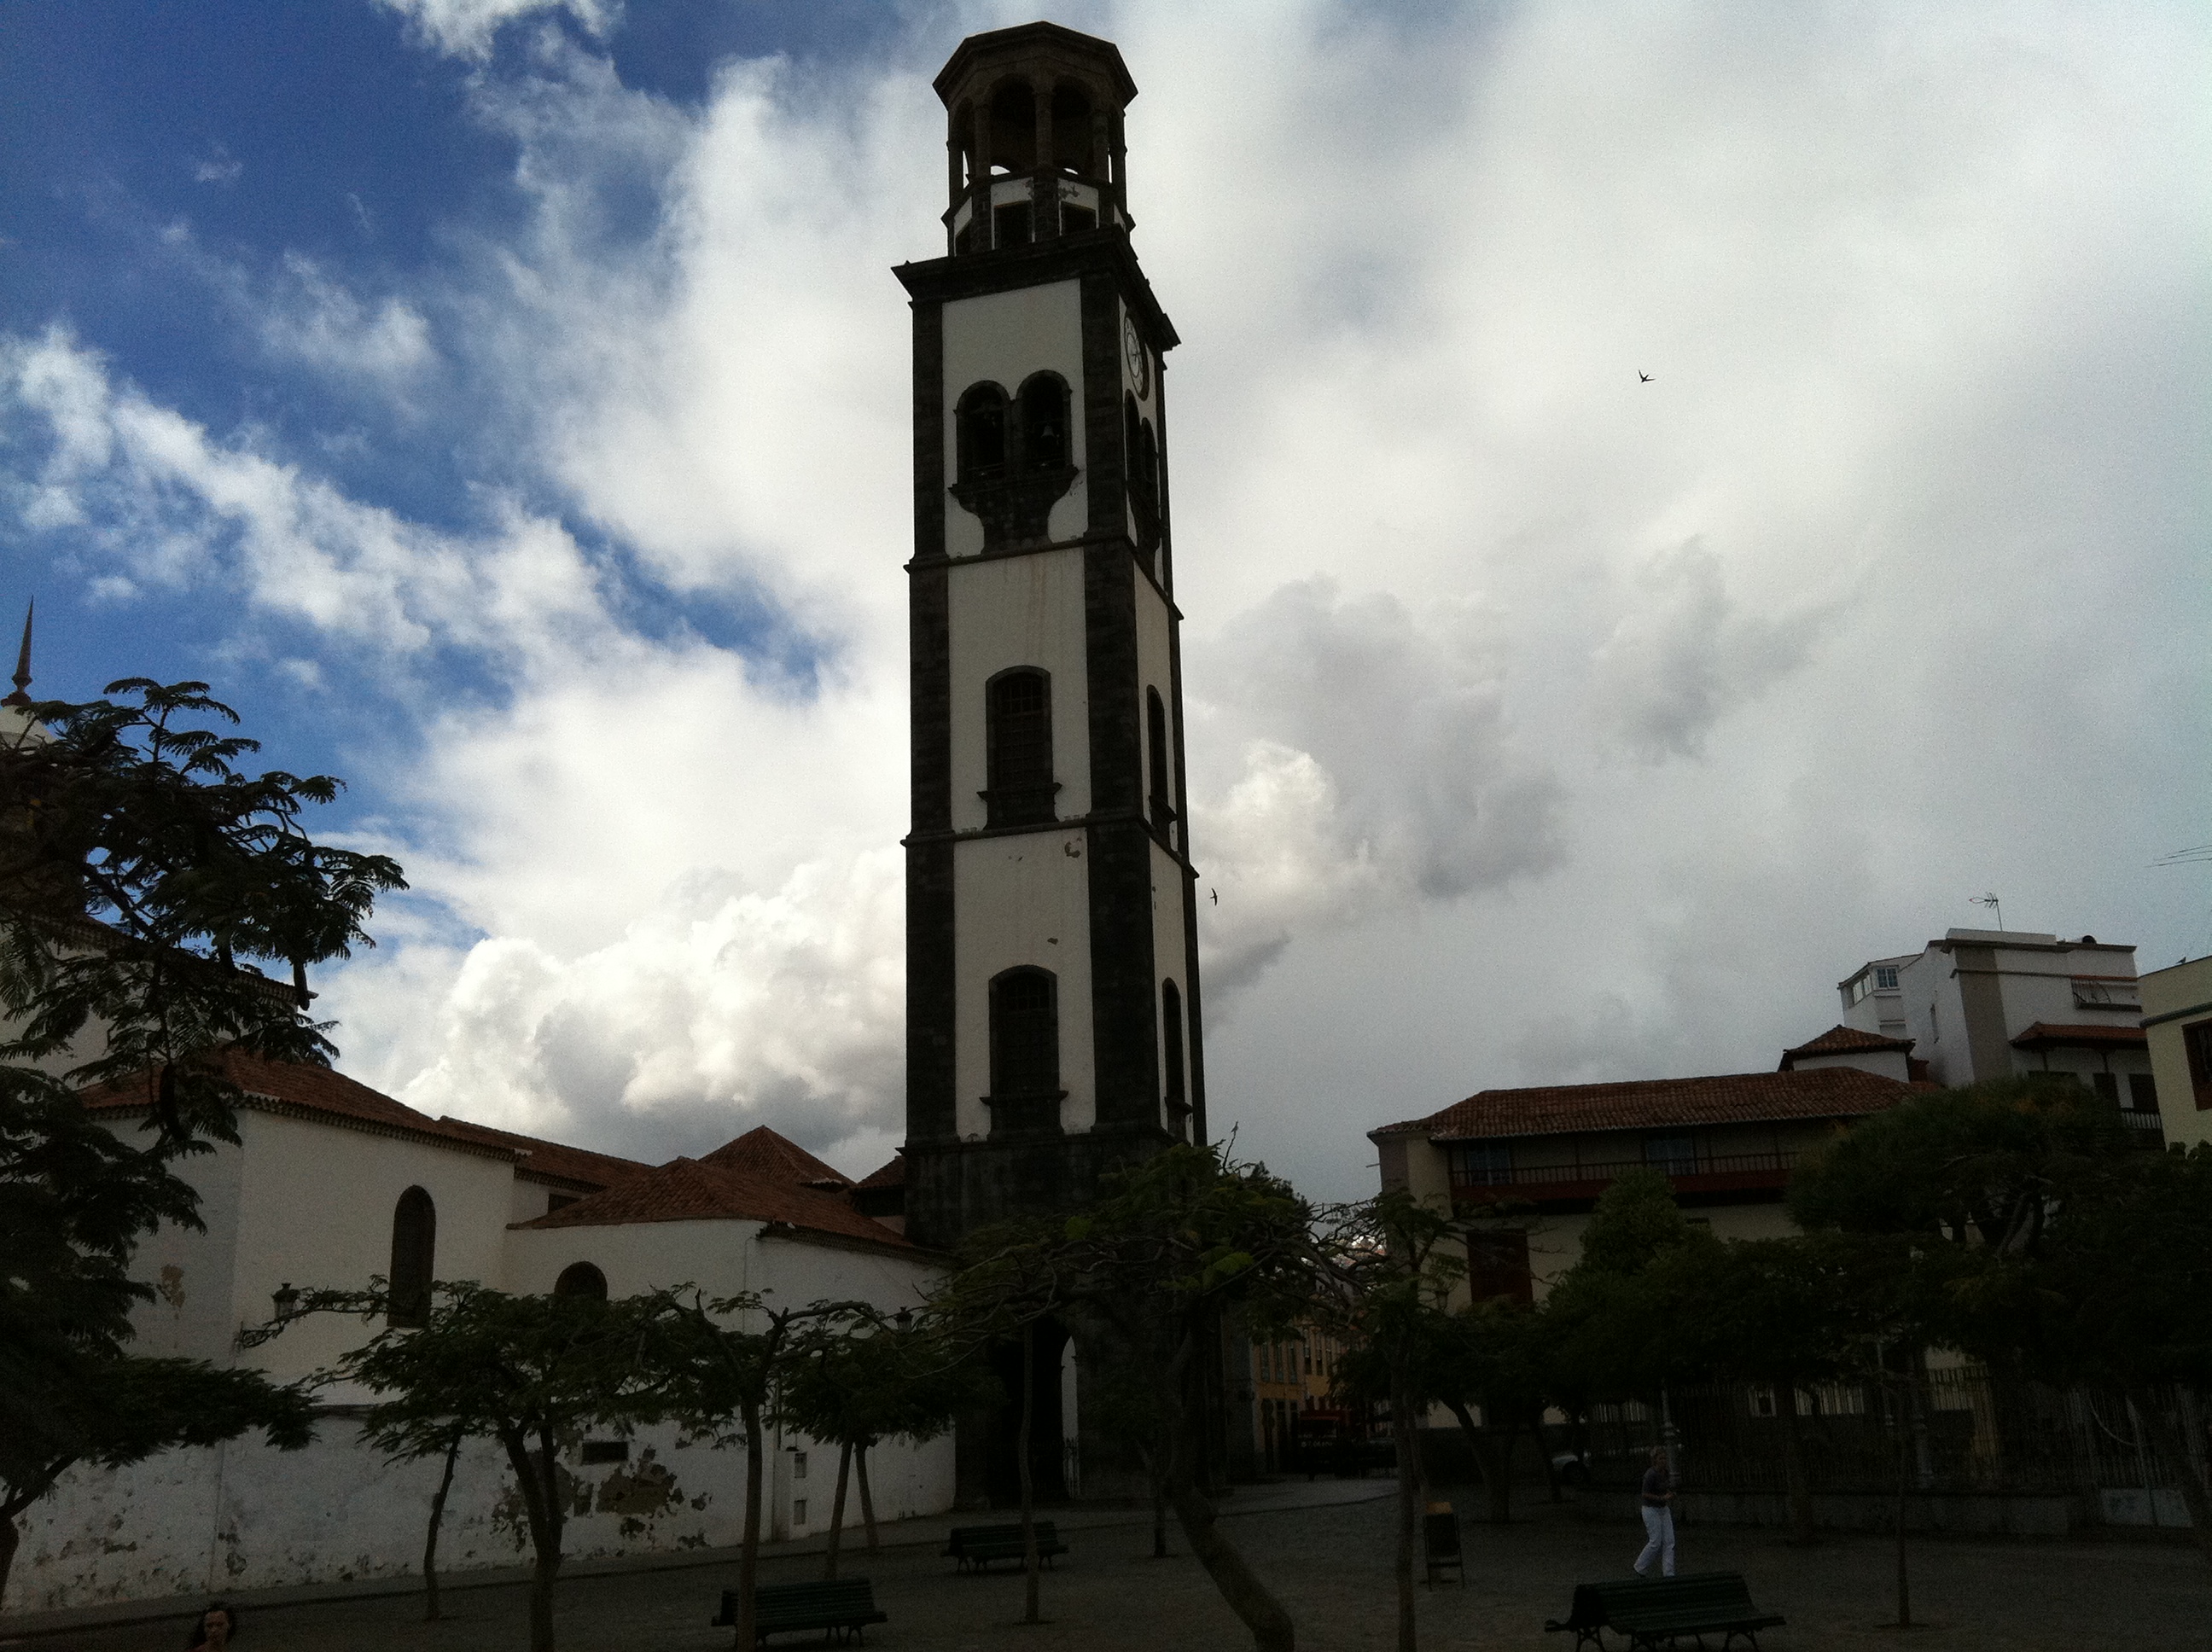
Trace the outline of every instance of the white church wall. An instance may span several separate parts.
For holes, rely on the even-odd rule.
[[[155,1297],[133,1309],[131,1318],[136,1334],[131,1351],[143,1356],[198,1358],[228,1364],[238,1323],[233,1284],[238,1242],[245,1156],[241,1148],[222,1144],[208,1153],[187,1157],[175,1165],[177,1174],[198,1193],[204,1230],[197,1231],[166,1223],[141,1243],[131,1263],[133,1277],[154,1286]],[[132,1138],[128,1126],[118,1133],[127,1141]]]
[[[233,1325],[262,1322],[273,1313],[273,1294],[287,1282],[297,1288],[362,1288],[389,1269],[394,1213],[400,1196],[410,1187],[421,1187],[433,1200],[436,1218],[433,1277],[497,1285],[502,1278],[513,1169],[505,1158],[256,1111],[239,1115],[243,1156],[240,1226],[233,1285]],[[252,1362],[285,1380],[330,1364],[379,1328],[350,1318],[325,1315],[303,1320],[256,1352]]]
[[[253,1437],[216,1448],[173,1451],[123,1472],[76,1469],[21,1518],[25,1536],[0,1611],[27,1612],[254,1588],[416,1576],[440,1461],[393,1464],[362,1442],[352,1418],[325,1418],[315,1443],[300,1453],[275,1453]],[[679,1443],[672,1429],[641,1432],[623,1463],[585,1466],[573,1448],[561,1470],[569,1515],[563,1555],[579,1560],[736,1545],[742,1536],[744,1452]],[[494,1443],[476,1441],[463,1452],[441,1532],[441,1574],[516,1565],[530,1559],[527,1534],[506,1460]],[[889,1461],[877,1476],[904,1485],[912,1471]]]
[[[1049,368],[1067,381],[1073,410],[1083,408],[1080,283],[1070,281],[946,302],[943,307],[944,438],[949,471],[956,452],[955,411],[959,398],[971,385],[987,380],[998,384],[1011,398],[1030,374]],[[1055,541],[1083,535],[1088,525],[1085,421],[1079,416],[1071,420],[1076,478],[1066,494],[1054,505],[1047,531]],[[945,502],[947,555],[956,558],[978,555],[983,547],[981,522],[948,495]]]
[[[955,845],[956,1071],[957,1127],[963,1139],[987,1136],[990,1121],[981,1099],[990,1090],[988,982],[1000,972],[1020,964],[1050,969],[1058,979],[1063,1129],[1086,1131],[1096,1121],[1087,867],[1082,829],[1066,831],[965,840]]]
[[[980,793],[988,786],[985,684],[1000,671],[1020,665],[1040,667],[1050,674],[1054,769],[1061,787],[1054,802],[1060,818],[1082,817],[1091,808],[1084,552],[1072,549],[984,561],[950,569],[949,633],[952,823],[956,830],[979,829],[988,823],[988,808]]]
[[[710,1300],[758,1289],[753,1241],[763,1224],[752,1221],[715,1219],[508,1230],[507,1237],[508,1288],[519,1293],[550,1293],[562,1270],[580,1260],[598,1267],[607,1281],[610,1297],[619,1298],[677,1285],[694,1285]]]

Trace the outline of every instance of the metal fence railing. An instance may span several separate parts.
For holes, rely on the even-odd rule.
[[[1815,1493],[1894,1492],[1901,1467],[1916,1493],[2061,1494],[2085,1499],[2094,1518],[2125,1523],[2185,1524],[2176,1465],[2164,1458],[2136,1404],[2119,1394],[2056,1388],[1996,1376],[1978,1365],[1929,1370],[1912,1385],[1900,1380],[1819,1384],[1798,1389],[1798,1431],[1808,1485]],[[1780,1493],[1786,1485],[1783,1397],[1766,1385],[1734,1382],[1677,1386],[1665,1398],[1682,1457],[1683,1489]],[[1662,1429],[1657,1405],[1629,1403],[1594,1407],[1583,1424],[1593,1482],[1625,1488],[1633,1485]],[[2205,1473],[2206,1411],[2197,1394],[2175,1388],[2158,1399],[2194,1458],[2185,1472]]]

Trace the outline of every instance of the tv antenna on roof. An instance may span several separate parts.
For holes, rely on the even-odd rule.
[[[2000,932],[2003,931],[2000,898],[1992,892],[1978,897],[1970,897],[1971,903],[1989,907],[1996,917],[1997,926]]]

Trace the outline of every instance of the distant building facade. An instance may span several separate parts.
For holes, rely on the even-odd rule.
[[[2053,1073],[2071,1074],[2112,1102],[2148,1147],[2164,1142],[2132,945],[2099,942],[2093,935],[2069,941],[2045,933],[1953,928],[1916,954],[1869,961],[1838,985],[1846,1027],[1909,1041],[1932,1081],[1947,1087],[2012,1076]]]
[[[2142,1020],[2166,1142],[2190,1148],[2212,1140],[2212,956],[2185,962],[2141,976]]]
[[[1454,1306],[1495,1297],[1534,1303],[1580,1254],[1582,1233],[1602,1192],[1627,1170],[1649,1168],[1665,1175],[1684,1212],[1724,1238],[1767,1237],[1791,1230],[1782,1205],[1792,1166],[1842,1127],[1906,1098],[1916,1088],[1898,1068],[1910,1057],[1894,1041],[1840,1028],[1785,1055],[1778,1072],[1482,1091],[1429,1116],[1373,1130],[1384,1190],[1404,1188],[1433,1206],[1480,1222],[1470,1236],[1468,1278],[1454,1291]]]

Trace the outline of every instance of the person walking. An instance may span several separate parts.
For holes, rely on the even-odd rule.
[[[1641,1512],[1648,1539],[1632,1569],[1638,1576],[1646,1576],[1655,1558],[1658,1559],[1662,1576],[1672,1577],[1675,1573],[1675,1543],[1672,1506],[1674,1492],[1665,1447],[1654,1447],[1641,1485]]]

